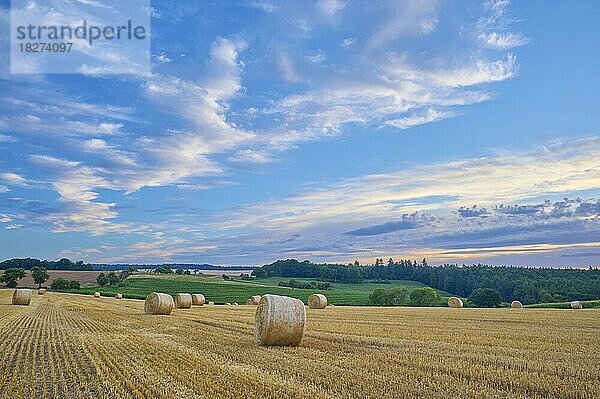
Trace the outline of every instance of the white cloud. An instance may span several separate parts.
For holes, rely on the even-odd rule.
[[[352,47],[355,43],[355,39],[351,38],[345,38],[341,43],[342,47],[347,48]]]
[[[267,154],[263,152],[248,149],[246,150],[240,150],[234,155],[230,158],[231,161],[245,163],[252,163],[259,164],[268,163],[272,161],[271,157]]]
[[[100,117],[108,119],[116,119],[121,120],[134,121],[132,114],[134,110],[129,107],[125,107],[106,104],[96,104],[85,102],[77,101],[57,95],[41,98],[37,100],[24,100],[18,97],[7,97],[0,100],[9,106],[15,111],[22,111],[23,115],[32,114],[45,117],[50,116],[70,117],[75,116],[96,117]]]
[[[94,174],[106,176],[101,180],[91,180],[107,188],[132,192],[146,186],[156,186],[178,183],[189,177],[221,173],[222,168],[209,159],[210,155],[232,150],[239,144],[252,139],[254,134],[237,128],[227,120],[225,113],[228,108],[226,102],[242,90],[240,73],[244,65],[236,59],[245,46],[244,42],[235,42],[220,38],[213,42],[204,80],[198,82],[161,74],[145,75],[145,94],[163,109],[182,116],[190,122],[189,130],[182,132],[172,131],[163,136],[141,137],[132,143],[127,151],[120,150],[114,143],[97,137],[82,141],[72,140],[79,148],[102,156],[104,169],[96,168]],[[8,100],[14,107],[45,116],[34,121],[26,113],[27,121],[22,121],[21,129],[37,133],[42,131],[73,135],[120,136],[123,123],[68,120],[63,118],[81,115],[109,117],[113,119],[133,120],[132,109],[108,105],[99,105],[60,99],[48,103],[32,102],[16,99]],[[78,162],[69,161],[47,156],[37,155],[30,158],[36,162],[48,164],[53,167],[84,167]],[[47,124],[46,116],[61,116],[58,122]]]
[[[155,262],[174,261],[178,256],[182,256],[186,254],[198,254],[209,251],[215,248],[215,245],[205,244],[192,239],[176,237],[164,237],[160,236],[155,239],[148,241],[143,241],[137,242],[129,247],[128,252],[119,257],[119,260],[133,261],[143,259]]]
[[[155,54],[153,57],[153,59],[157,62],[162,64],[169,63],[173,61],[173,59],[169,57],[164,53],[159,53],[161,54]]]
[[[516,66],[516,56],[513,54],[508,54],[504,60],[489,61],[477,60],[472,64],[458,69],[443,71],[438,71],[428,74],[428,78],[432,79],[435,83],[452,87],[459,87],[470,86],[506,80],[514,77],[517,71]]]
[[[277,66],[279,71],[285,80],[292,83],[297,83],[303,81],[296,68],[292,59],[288,55],[281,51],[277,54]]]
[[[323,51],[319,49],[317,52],[311,55],[308,55],[304,57],[305,60],[313,64],[317,64],[322,62],[326,60],[327,56],[326,55]]]
[[[108,122],[93,123],[77,121],[71,121],[66,124],[67,129],[71,130],[75,132],[80,133],[94,135],[111,135],[119,133],[121,128],[124,126],[120,123],[106,123]]]
[[[437,27],[439,23],[439,20],[437,16],[432,16],[432,17],[424,19],[423,19],[419,22],[420,28],[420,32],[423,34],[427,34],[433,32]]]
[[[44,115],[40,117],[30,114],[19,116],[7,116],[0,120],[0,129],[11,129],[16,132],[29,134],[38,137],[43,134],[52,134],[58,136],[78,136],[101,135],[113,135],[121,133],[122,123],[95,122],[93,121],[85,122],[74,120],[66,120],[63,118],[56,119],[52,116]],[[8,143],[16,140],[10,136],[5,136]]]
[[[401,37],[422,35],[430,33],[435,29],[439,21],[436,14],[437,10],[437,2],[429,0],[422,0],[420,1],[411,0],[399,2],[389,2],[382,20],[378,22],[367,43],[367,49],[372,51],[378,49],[392,46]]]
[[[347,76],[334,75],[319,87],[300,94],[292,94],[282,99],[272,108],[265,112],[269,115],[276,115],[285,121],[285,128],[270,135],[260,135],[269,138],[269,146],[275,150],[286,150],[297,143],[340,134],[346,124],[374,125],[378,127],[386,125],[405,127],[418,122],[425,123],[452,115],[453,111],[429,111],[438,107],[449,107],[477,103],[488,99],[489,95],[484,92],[461,89],[461,86],[471,86],[492,80],[498,80],[509,77],[508,67],[501,71],[501,66],[475,66],[474,71],[481,71],[478,75],[469,74],[467,69],[444,72],[432,72],[412,69],[408,75],[403,66],[396,67],[386,64],[384,70],[378,70],[379,65],[372,65],[373,71]]]
[[[277,9],[277,6],[269,2],[261,1],[253,1],[252,4],[253,7],[261,10],[268,13],[271,13]]]
[[[13,137],[8,135],[0,134],[0,142],[10,143],[18,141]]]
[[[504,50],[509,49],[520,46],[525,44],[529,41],[521,35],[512,32],[504,33],[490,32],[492,33],[483,33],[478,36],[485,44],[489,46],[500,50]]]
[[[337,14],[344,9],[345,5],[344,1],[336,0],[319,0],[317,3],[317,9],[328,18],[334,17]]]
[[[43,165],[45,167],[58,168],[62,168],[75,167],[80,165],[80,162],[67,160],[45,155],[31,155],[30,158],[32,161],[39,165]]]
[[[28,180],[20,175],[12,172],[2,172],[4,173],[0,173],[0,181],[2,181],[7,184],[22,186],[27,186],[28,184]]]
[[[177,187],[182,190],[195,191],[201,191],[206,190],[217,187],[228,186],[235,185],[236,183],[230,181],[224,180],[218,180],[209,183],[189,184],[179,184]]]
[[[99,139],[89,139],[91,140],[84,141],[82,144],[82,148],[86,151],[94,151],[105,150],[109,148],[108,144],[103,140]]]
[[[417,114],[397,119],[391,119],[384,122],[385,125],[390,125],[402,129],[406,129],[413,126],[424,124],[432,122],[453,116],[453,114],[449,112],[438,111],[430,107],[425,113],[421,114]]]
[[[480,33],[476,36],[485,46],[500,50],[506,50],[526,44],[529,40],[519,33],[510,31],[510,26],[513,22],[507,14],[507,9],[510,3],[508,0],[488,0],[485,4],[486,15],[480,18],[477,24],[476,32]]]
[[[33,162],[51,172],[53,177],[50,183],[59,196],[60,209],[43,215],[39,217],[41,222],[49,224],[55,232],[79,231],[88,232],[94,235],[98,235],[113,231],[122,231],[132,232],[136,231],[132,226],[113,221],[118,216],[114,203],[98,201],[99,194],[93,189],[100,188],[113,188],[110,182],[101,176],[102,169],[84,166],[79,162],[40,155],[34,155],[30,157]]]

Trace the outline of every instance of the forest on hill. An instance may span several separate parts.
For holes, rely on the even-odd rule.
[[[301,262],[294,259],[287,259],[268,264],[254,270],[251,274],[256,277],[285,277],[314,278],[322,281],[352,283],[358,283],[368,280],[384,282],[388,280],[413,280],[438,289],[467,297],[477,288],[489,288],[497,290],[506,302],[518,300],[525,304],[578,300],[591,300],[600,298],[600,268],[578,269],[531,268],[510,266],[468,265],[447,264],[436,266],[428,265],[425,259],[421,262],[406,260],[395,261],[391,259],[385,264],[381,258],[373,265],[362,266],[357,262],[348,265],[338,264],[316,264],[307,260]]]

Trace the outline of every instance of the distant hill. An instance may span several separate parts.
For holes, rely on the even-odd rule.
[[[220,266],[208,264],[183,264],[174,263],[170,264],[90,264],[93,268],[93,270],[121,270],[130,267],[134,267],[138,269],[154,269],[160,266],[167,266],[174,270],[178,269],[191,270],[221,270],[225,271],[230,270],[237,270],[250,272],[256,268],[255,266]]]
[[[168,264],[105,264],[85,263],[82,261],[72,261],[64,257],[58,261],[41,260],[33,258],[15,258],[0,262],[0,270],[4,270],[10,268],[22,268],[26,270],[30,270],[34,267],[43,267],[49,270],[70,270],[85,271],[122,270],[130,267],[134,267],[138,269],[154,269],[160,266],[167,266],[173,269],[202,270],[246,270],[249,272],[256,268],[253,266],[219,266],[207,264],[180,264],[176,263]]]
[[[525,304],[579,300],[592,300],[600,298],[600,269],[568,269],[516,267],[512,266],[464,265],[449,264],[437,266],[429,266],[424,258],[422,262],[406,260],[395,261],[391,259],[385,264],[382,259],[378,259],[377,264],[365,266],[356,263],[347,265],[339,264],[316,264],[307,260],[302,262],[294,259],[287,259],[268,264],[254,270],[251,275],[259,278],[268,277],[314,278],[323,281],[357,284],[367,280],[413,280],[437,289],[458,294],[463,297],[468,297],[476,288],[492,288],[500,293],[504,301],[518,300]]]
[[[0,262],[0,270],[12,268],[22,268],[26,270],[29,270],[35,267],[43,267],[49,270],[65,270],[88,271],[93,270],[92,265],[86,264],[82,261],[78,261],[74,262],[66,258],[63,258],[58,261],[41,260],[33,258],[13,258],[15,259],[10,259]]]

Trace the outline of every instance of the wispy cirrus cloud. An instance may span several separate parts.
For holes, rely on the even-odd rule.
[[[480,32],[476,37],[483,42],[486,46],[500,50],[506,50],[526,44],[528,39],[519,33],[511,31],[511,27],[517,22],[508,15],[508,7],[510,2],[506,0],[488,0],[485,4],[485,15],[478,20],[476,31]]]
[[[74,231],[83,231],[95,234],[103,234],[110,231],[118,230],[124,226],[119,223],[115,223],[111,220],[117,217],[117,213],[114,208],[116,204],[97,201],[98,193],[93,189],[110,187],[109,183],[102,177],[98,175],[98,171],[82,165],[78,162],[65,160],[43,155],[35,155],[31,157],[32,161],[41,167],[49,169],[54,177],[50,183],[58,194],[60,206],[56,211],[41,216],[40,220],[49,224],[55,232]]]
[[[339,12],[344,9],[345,5],[344,1],[338,0],[319,0],[316,5],[317,9],[323,14],[327,17],[331,18],[335,16]]]
[[[600,187],[600,140],[595,137],[571,142],[552,144],[534,151],[518,153],[511,152],[499,153],[479,158],[430,164],[383,174],[369,175],[341,181],[315,191],[299,193],[282,200],[244,206],[225,218],[231,222],[222,225],[233,228],[257,225],[278,230],[308,228],[329,223],[337,224],[343,230],[371,220],[391,219],[417,211],[435,212],[460,208],[467,201],[482,206],[493,205],[502,202],[517,202],[548,195],[582,192]]]
[[[0,175],[0,181],[4,182],[5,184],[16,185],[24,186],[28,185],[28,180],[22,176],[16,173],[12,172],[1,172]]]
[[[478,36],[481,40],[489,46],[495,48],[502,50],[506,50],[526,44],[529,41],[521,35],[509,32],[507,33],[502,33],[493,32],[489,33],[483,33]]]
[[[428,108],[424,113],[411,115],[397,119],[386,120],[384,124],[396,127],[402,129],[406,129],[415,126],[436,121],[447,118],[452,117],[454,114],[451,112],[446,112],[438,111],[432,108]]]
[[[0,143],[4,142],[5,143],[11,143],[16,141],[16,138],[13,137],[9,135],[1,134],[0,135]]]

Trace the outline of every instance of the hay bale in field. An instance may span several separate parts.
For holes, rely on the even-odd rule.
[[[192,305],[203,306],[205,303],[205,299],[204,295],[200,294],[192,294]]]
[[[120,293],[117,293],[115,296],[116,299],[122,299],[123,297],[124,296]]]
[[[233,303],[234,306],[238,306],[239,304],[236,302]]]
[[[213,301],[209,301],[208,304],[210,306],[214,306],[214,302]]]
[[[16,289],[13,294],[12,299],[12,304],[15,305],[22,305],[27,306],[30,304],[32,295],[32,290],[30,289]]]
[[[322,294],[313,294],[309,296],[308,300],[308,304],[310,309],[324,309],[327,305],[327,298]]]
[[[511,308],[523,308],[523,306],[521,302],[516,300],[511,302]]]
[[[572,301],[571,304],[571,308],[574,309],[582,309],[583,307],[580,301]]]
[[[192,304],[192,295],[188,293],[178,293],[175,298],[175,304],[178,309],[187,309],[191,308]]]
[[[460,298],[456,297],[449,297],[448,300],[448,306],[452,308],[462,308],[463,306],[463,302]]]
[[[93,296],[96,298],[100,298],[101,294],[100,292],[95,292]]]
[[[227,306],[231,306],[231,304],[232,303],[228,302],[224,304]]]
[[[247,302],[248,303],[247,304],[252,305],[258,305],[261,299],[261,296],[259,295],[253,295],[255,296],[251,296]],[[248,301],[250,302],[249,304]]]
[[[45,295],[47,291],[45,288],[42,288],[38,289],[38,295]]]
[[[173,309],[174,305],[174,300],[172,296],[168,294],[152,292],[152,293],[148,295],[145,301],[144,310],[145,314],[160,315],[169,315]]]
[[[299,299],[276,295],[271,295],[267,294],[262,297],[258,305],[255,317],[254,330],[254,338],[257,345],[268,346],[298,346],[302,339],[304,332],[306,321],[306,310],[304,304]]]

